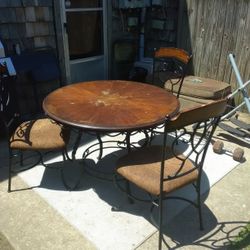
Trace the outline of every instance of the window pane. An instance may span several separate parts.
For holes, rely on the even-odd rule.
[[[66,8],[95,8],[102,7],[102,0],[65,0],[65,4]]]
[[[67,26],[69,46],[70,59],[74,59],[95,56],[103,54],[103,39],[102,11],[93,11],[89,12],[67,12]]]

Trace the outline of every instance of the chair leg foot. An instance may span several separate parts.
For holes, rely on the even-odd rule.
[[[120,205],[116,205],[112,206],[111,211],[113,212],[117,212],[126,211],[126,209],[127,205],[125,204],[126,205],[118,204]],[[133,202],[129,204],[134,204],[134,200],[130,198],[132,201]]]
[[[121,207],[119,206],[112,206],[111,211],[114,212],[118,212],[122,211]]]
[[[11,189],[11,176],[9,176],[8,183],[8,192],[9,192],[13,191]]]
[[[158,220],[159,232],[158,245],[158,249],[160,250],[162,249],[163,233],[163,220],[162,222],[163,218],[163,197],[161,192],[159,199],[159,212],[158,216],[159,216]]]
[[[159,240],[158,245],[158,250],[161,250],[162,248],[162,237],[163,237],[162,233],[159,232],[159,237],[158,242]]]
[[[9,162],[8,175],[8,191],[10,194],[11,190],[11,183],[12,179],[11,181],[12,177],[11,179],[12,175],[11,177],[12,171],[12,161],[11,154],[12,154],[10,150],[9,154],[10,154],[9,158]]]
[[[200,194],[198,194],[198,210],[199,222],[201,232],[203,230],[204,230],[202,217],[201,204]]]
[[[8,185],[8,192],[11,192],[11,177],[9,172]]]

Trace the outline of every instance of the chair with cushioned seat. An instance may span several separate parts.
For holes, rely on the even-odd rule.
[[[161,47],[155,50],[153,61],[153,66],[152,83],[166,89],[174,94],[178,99],[181,92],[183,82],[187,72],[187,68],[190,61],[192,57],[188,52],[182,49],[173,47]],[[150,142],[156,134],[161,133],[158,129],[151,131]]]
[[[123,191],[126,192],[129,198],[152,203],[151,213],[155,207],[158,207],[158,213],[159,245],[159,249],[162,249],[163,233],[162,221],[163,211],[163,200],[173,198],[187,201],[193,205],[198,209],[200,228],[203,229],[201,210],[201,181],[202,169],[208,147],[212,136],[217,126],[221,116],[225,111],[227,103],[227,99],[223,99],[195,108],[180,112],[176,118],[170,119],[166,118],[164,126],[164,133],[161,145],[152,145],[131,151],[127,155],[123,156],[118,160],[114,177],[115,184]],[[196,201],[188,200],[187,198],[179,196],[171,196],[172,192],[190,184],[193,185],[197,196]],[[131,192],[130,183],[132,183],[138,188],[143,190],[149,195],[150,199],[147,199],[137,196],[138,192]],[[178,130],[177,136],[170,140],[169,133]],[[183,153],[180,146],[181,144],[187,146],[187,150]],[[122,186],[122,179],[126,181],[126,187]]]
[[[173,93],[177,93],[176,94],[178,98],[182,87],[183,80],[186,74],[188,63],[190,62],[191,56],[184,50],[179,48],[167,47],[161,47],[155,51],[153,62],[153,76],[152,83],[164,87]]]
[[[70,135],[70,131],[65,127],[56,123],[56,122],[50,119],[46,118],[21,122],[20,116],[17,111],[17,106],[15,102],[15,98],[14,87],[8,79],[8,71],[5,64],[0,64],[0,121],[3,123],[7,137],[9,148],[9,168],[8,191],[11,192],[11,186],[12,174],[21,171],[26,170],[41,162],[44,166],[42,152],[55,151],[61,152],[65,161],[66,158],[66,148]],[[39,156],[39,160],[28,166],[24,166],[23,161],[23,152],[27,151],[37,152]],[[17,170],[13,168],[12,163],[13,157],[17,155],[16,152],[19,152],[20,158],[20,164]],[[63,182],[67,188],[67,185],[63,177]]]

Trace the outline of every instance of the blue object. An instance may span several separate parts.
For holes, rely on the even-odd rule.
[[[40,51],[36,51],[24,53],[17,55],[11,57],[17,73],[30,73],[34,81],[39,82],[43,82],[48,81],[55,80],[60,78],[60,73],[57,61],[57,59],[53,53],[54,52],[46,50],[42,50]]]

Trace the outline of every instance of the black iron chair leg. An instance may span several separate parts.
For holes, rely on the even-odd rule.
[[[203,224],[201,206],[202,205],[201,202],[200,188],[198,188],[197,193],[197,200],[198,210],[199,220],[200,230],[203,230],[204,229]]]
[[[97,139],[99,143],[99,151],[98,160],[101,160],[102,159],[103,151],[103,143],[101,137],[101,136],[98,132],[97,134]]]
[[[163,204],[162,197],[159,197],[159,215],[158,219],[159,229],[158,247],[159,250],[163,249],[162,248],[163,234],[162,223],[163,225],[162,221],[163,209]]]
[[[10,149],[9,154],[9,162],[8,177],[8,192],[11,192],[11,186],[12,172],[12,160],[13,154],[12,156],[12,152]]]

